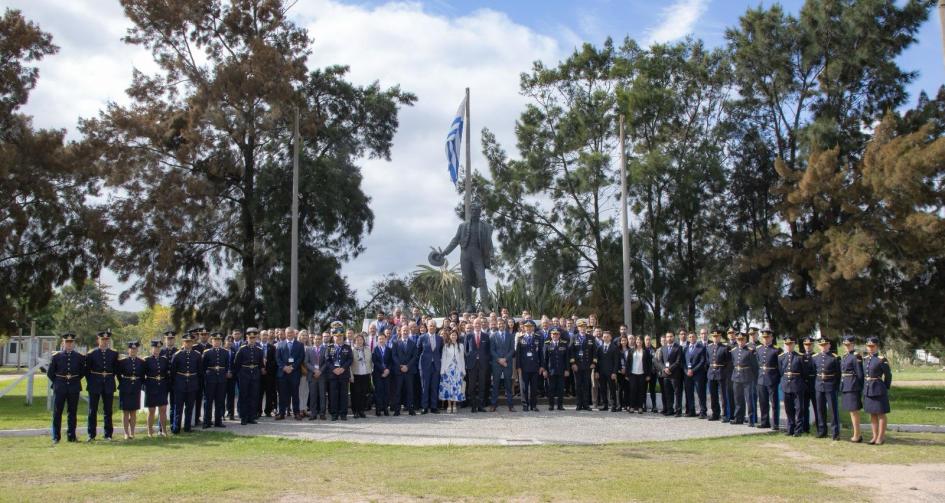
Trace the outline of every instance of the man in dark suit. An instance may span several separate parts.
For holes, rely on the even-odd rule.
[[[514,356],[515,345],[514,336],[505,326],[499,327],[498,322],[490,322],[490,342],[489,342],[492,377],[491,409],[492,413],[496,410],[498,398],[498,389],[501,381],[504,385],[506,393],[507,403],[510,411],[515,411],[512,402],[512,360]]]
[[[556,410],[563,411],[564,380],[570,373],[568,369],[568,343],[560,339],[560,328],[554,327],[549,332],[549,340],[545,340],[543,355],[543,366],[548,382],[549,411]]]
[[[431,320],[427,325],[427,333],[420,336],[417,341],[418,359],[418,365],[421,377],[421,414],[426,414],[427,412],[438,413],[438,394],[443,344],[443,340],[436,332],[436,322]]]
[[[53,397],[52,441],[55,445],[61,438],[61,422],[63,410],[67,410],[67,441],[72,442],[77,442],[77,410],[81,389],[81,380],[86,371],[86,357],[74,349],[76,335],[70,332],[62,335],[63,349],[51,356],[47,374],[53,393]]]
[[[290,406],[296,420],[301,420],[301,408],[299,402],[299,389],[301,374],[301,366],[305,358],[304,345],[296,339],[296,329],[290,326],[286,331],[287,340],[278,343],[276,350],[277,377],[279,388],[279,412],[276,420],[284,419]]]
[[[712,341],[707,348],[707,378],[709,382],[709,386],[711,401],[711,414],[708,421],[717,421],[721,419],[725,422],[731,421],[730,413],[731,399],[727,390],[729,377],[727,367],[731,356],[729,346],[721,342],[721,333],[720,329],[713,329],[712,334]]]
[[[403,404],[411,416],[415,415],[413,379],[417,372],[417,345],[409,340],[409,327],[403,326],[400,329],[400,337],[391,344],[391,355],[394,371],[394,391],[392,395],[394,416],[399,416]]]
[[[698,340],[695,332],[689,332],[688,337],[688,344],[685,349],[684,357],[686,369],[685,374],[686,417],[696,417],[695,399],[694,394],[698,395],[700,407],[698,417],[702,419],[707,418],[706,393],[706,367],[707,363],[706,348],[702,342]]]
[[[595,370],[597,362],[597,348],[594,338],[586,333],[587,327],[587,321],[582,319],[577,321],[577,332],[571,336],[569,355],[569,361],[572,373],[575,377],[575,392],[577,399],[576,410],[590,411],[591,397],[591,376]]]
[[[490,357],[489,334],[482,329],[481,323],[477,318],[472,325],[472,332],[466,335],[464,342],[465,348],[465,364],[467,375],[467,398],[470,404],[471,412],[486,412],[483,406],[486,401],[486,389],[490,368]]]
[[[388,329],[378,335],[377,343],[372,352],[372,376],[374,391],[374,398],[375,412],[376,416],[388,416],[388,394],[392,361],[391,349],[387,346],[387,332],[391,331]]]
[[[306,356],[305,363],[309,388],[308,404],[310,413],[309,421],[319,418],[325,421],[327,391],[326,384],[327,380],[326,367],[327,345],[325,341],[329,336],[328,332],[313,335],[313,345],[305,349]]]
[[[110,347],[111,330],[108,329],[97,333],[98,347],[87,353],[86,360],[85,375],[89,400],[87,424],[88,441],[93,441],[97,434],[97,423],[98,403],[102,403],[104,415],[103,422],[105,440],[111,440],[113,432],[112,411],[114,395],[116,388],[116,374],[118,359],[118,353]]]
[[[597,368],[596,377],[598,380],[598,396],[600,403],[599,411],[607,411],[612,403],[612,412],[618,412],[618,401],[616,396],[617,378],[617,373],[619,369],[619,360],[620,356],[619,345],[612,342],[612,334],[608,331],[604,331],[602,335],[602,343],[597,349]]]
[[[528,319],[523,324],[526,331],[518,341],[516,349],[516,363],[519,373],[523,412],[533,411],[537,412],[538,381],[543,370],[541,356],[543,345],[539,336],[534,332],[535,324],[533,320]]]
[[[665,344],[660,350],[660,366],[662,370],[663,384],[663,415],[681,417],[682,413],[683,373],[683,364],[682,349],[676,341],[672,332],[667,332],[665,336]]]
[[[271,416],[277,405],[277,388],[276,375],[277,371],[276,350],[275,342],[270,339],[274,335],[274,330],[264,330],[260,332],[261,339],[260,346],[262,350],[264,364],[262,369],[259,398],[259,412],[264,412],[267,417]]]

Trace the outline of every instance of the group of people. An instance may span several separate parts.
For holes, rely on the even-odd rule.
[[[76,411],[83,378],[89,394],[88,441],[96,439],[99,402],[104,411],[104,438],[112,438],[112,402],[117,388],[125,439],[134,438],[142,391],[148,414],[148,436],[185,432],[202,423],[203,428],[224,427],[223,417],[254,425],[263,414],[277,419],[347,420],[349,414],[362,419],[372,408],[376,416],[452,413],[465,406],[473,413],[496,412],[502,390],[509,411],[514,411],[513,394],[520,395],[522,412],[538,412],[539,397],[547,399],[548,411],[562,411],[565,394],[576,397],[576,410],[645,413],[692,417],[779,430],[781,401],[787,415],[786,435],[809,433],[811,404],[818,437],[839,437],[838,395],[853,421],[853,441],[860,442],[859,410],[871,414],[873,444],[884,443],[891,374],[887,360],[877,353],[878,338],[867,338],[865,354],[855,352],[853,337],[844,337],[845,355],[837,357],[828,339],[817,340],[821,352],[812,352],[813,340],[805,337],[799,352],[794,336],[783,336],[783,347],[776,347],[771,329],[740,331],[711,331],[667,333],[661,338],[630,335],[622,325],[616,335],[599,327],[596,318],[541,317],[536,322],[526,310],[517,320],[504,309],[499,313],[452,313],[440,323],[414,309],[410,317],[398,309],[390,319],[380,310],[365,332],[358,333],[336,321],[323,333],[284,329],[232,331],[229,336],[197,327],[186,332],[178,349],[174,330],[163,332],[164,340],[151,341],[150,356],[138,357],[139,342],[129,342],[125,356],[110,348],[111,333],[107,330],[98,333],[98,346],[84,355],[75,350],[75,334],[64,334],[62,351],[53,354],[47,373],[54,395],[52,441],[60,441],[62,412],[68,412],[67,440],[76,441]]]

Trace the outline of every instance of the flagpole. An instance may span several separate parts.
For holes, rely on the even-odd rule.
[[[290,324],[291,328],[297,328],[298,316],[298,220],[299,163],[300,145],[299,120],[299,108],[295,109],[293,143],[293,168],[291,214],[291,227],[290,304]]]
[[[620,153],[619,157],[621,182],[621,222],[623,265],[623,275],[624,323],[627,327],[628,335],[633,335],[632,322],[632,305],[629,243],[628,220],[628,190],[626,166],[626,156],[624,132],[624,115],[619,116],[619,143]]]
[[[465,218],[466,222],[471,222],[471,205],[472,179],[470,137],[470,90],[467,86],[466,91],[465,108],[465,122],[464,126],[465,134],[465,157],[466,175],[464,195],[465,213]]]

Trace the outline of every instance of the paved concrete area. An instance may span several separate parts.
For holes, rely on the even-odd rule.
[[[257,425],[242,426],[230,423],[226,431],[243,435],[266,435],[298,439],[408,445],[524,445],[557,444],[585,445],[618,442],[639,442],[718,437],[761,433],[771,431],[688,418],[668,418],[655,414],[636,414],[604,412],[578,412],[571,410],[556,412],[510,412],[506,409],[491,413],[470,414],[467,410],[453,414],[382,417],[369,416],[365,419],[353,419],[349,416],[348,421],[315,421],[287,419],[282,422],[263,417]]]

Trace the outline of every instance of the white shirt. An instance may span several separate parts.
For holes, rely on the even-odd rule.
[[[631,373],[635,375],[639,375],[643,374],[643,359],[644,351],[633,351]]]

